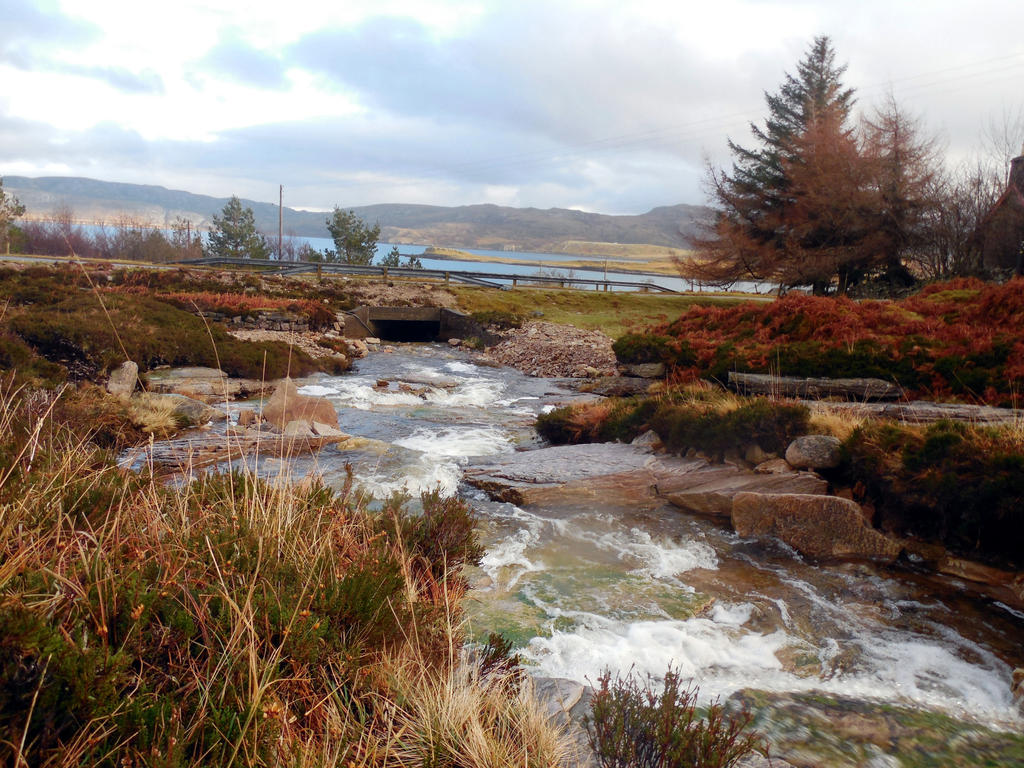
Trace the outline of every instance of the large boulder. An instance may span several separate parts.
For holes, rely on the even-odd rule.
[[[853,501],[833,496],[798,494],[768,494],[744,492],[734,495],[731,517],[732,524],[737,533],[744,537],[761,538],[774,537],[793,547],[803,555],[818,559],[855,558],[892,562],[902,550],[902,542],[888,537],[869,526],[859,505]]]
[[[273,382],[266,382],[250,379],[235,379],[218,369],[194,366],[149,371],[147,375],[149,392],[180,394],[207,403],[222,403],[227,400],[261,394],[274,386]]]
[[[282,431],[287,427],[290,422],[303,421],[310,425],[317,422],[337,429],[339,425],[336,411],[332,403],[325,398],[302,395],[291,379],[283,379],[263,407],[263,418],[275,428]]]
[[[796,438],[788,447],[785,456],[786,461],[796,469],[824,469],[837,467],[841,460],[841,443],[836,437],[825,435],[807,435]]]
[[[111,372],[106,387],[107,391],[112,395],[125,398],[129,397],[134,390],[138,379],[138,365],[134,362],[130,361],[126,361],[116,369]]]

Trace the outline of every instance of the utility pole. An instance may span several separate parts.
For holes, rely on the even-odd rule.
[[[278,259],[283,261],[283,185],[279,185],[279,221],[278,244]]]

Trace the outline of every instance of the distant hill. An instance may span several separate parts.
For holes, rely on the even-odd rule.
[[[381,204],[352,208],[365,221],[381,223],[383,242],[461,247],[549,251],[563,251],[568,241],[639,244],[686,248],[709,209],[700,206],[682,205],[659,207],[640,215],[604,215],[565,209],[514,208],[487,204],[452,207],[408,204]],[[156,186],[101,181],[87,178],[5,176],[4,189],[18,197],[25,205],[29,217],[44,218],[65,205],[79,222],[114,222],[124,217],[163,227],[179,216],[192,221],[195,227],[206,228],[229,200]],[[325,222],[327,214],[283,208],[284,231],[289,234],[312,237],[328,237]],[[276,234],[278,226],[278,205],[242,199],[243,204],[253,209],[257,227],[269,234]]]

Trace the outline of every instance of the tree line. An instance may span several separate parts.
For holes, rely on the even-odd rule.
[[[906,112],[890,93],[872,112],[854,123],[855,91],[842,83],[846,67],[838,65],[829,37],[817,37],[793,74],[787,74],[778,92],[766,94],[768,113],[764,126],[750,125],[756,144],[750,149],[730,140],[731,169],[708,167],[707,185],[714,212],[714,222],[697,242],[695,258],[678,264],[684,277],[722,286],[741,279],[777,283],[781,290],[807,285],[816,293],[845,293],[870,281],[889,289],[910,285],[918,278],[937,278],[982,273],[980,227],[1005,186],[1005,170],[980,162],[952,171],[946,170],[939,142],[927,134],[920,120]],[[1024,133],[1024,120],[1003,130],[1003,145],[1013,146],[1012,132]]]
[[[186,219],[178,217],[165,229],[154,228],[128,216],[121,217],[111,225],[99,224],[87,229],[76,224],[71,208],[62,205],[47,221],[18,221],[25,213],[25,207],[12,195],[5,193],[0,178],[0,250],[42,255],[73,255],[84,258],[131,260],[161,263],[204,257],[266,259],[369,265],[373,263],[380,234],[380,224],[369,225],[353,212],[336,207],[325,223],[335,246],[320,251],[292,236],[282,238],[278,249],[278,239],[256,230],[253,209],[243,206],[238,196],[232,196],[219,214],[213,215],[211,228],[205,237]],[[416,256],[410,255],[403,261],[396,246],[378,262],[381,266],[421,268],[422,264]]]

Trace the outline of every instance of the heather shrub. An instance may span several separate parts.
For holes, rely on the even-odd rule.
[[[685,359],[666,360],[679,380],[710,378],[726,384],[729,371],[754,372],[806,377],[877,377],[901,385],[911,397],[958,397],[998,404],[1011,404],[1024,373],[1024,341],[1016,331],[1024,321],[1024,279],[1014,279],[1003,285],[986,284],[976,280],[960,280],[926,287],[920,294],[896,301],[854,301],[844,298],[790,295],[773,302],[735,306],[691,306],[675,321],[653,326],[646,333],[629,337],[629,356],[654,358],[662,347],[686,349]]]
[[[680,453],[692,448],[703,452],[720,455],[731,450],[735,450],[754,442],[766,451],[782,453],[792,440],[808,431],[809,413],[806,407],[798,404],[777,402],[766,398],[756,398],[744,402],[733,409],[723,410],[701,407],[697,403],[681,404],[664,403],[652,416],[651,425],[669,450]]]
[[[670,668],[666,673],[660,691],[655,690],[653,681],[649,676],[644,685],[633,672],[624,678],[618,675],[613,679],[609,671],[601,675],[592,702],[592,712],[584,718],[584,726],[591,747],[601,768],[728,768],[754,752],[766,753],[760,734],[747,730],[753,718],[746,710],[730,714],[715,700],[702,714],[697,705],[697,689],[685,687],[679,672]]]
[[[495,749],[516,746],[525,757],[538,742],[557,758],[559,743],[536,708],[507,683],[483,683],[451,653],[463,642],[459,627],[462,564],[479,556],[472,513],[461,501],[427,493],[421,500],[423,514],[412,514],[396,499],[374,513],[345,485],[338,493],[314,480],[295,485],[282,478],[269,482],[242,471],[207,475],[172,487],[118,468],[109,454],[81,441],[53,418],[53,398],[5,391],[0,394],[0,720],[0,763],[13,765],[182,766],[314,764],[402,764],[402,750],[427,738],[439,711],[477,719],[496,734]]]
[[[978,427],[956,422],[939,422],[924,428],[869,422],[856,429],[844,444],[846,482],[863,487],[865,496],[876,508],[881,526],[896,532],[939,542],[956,553],[1017,568],[1023,564],[1018,544],[1024,534],[1024,449],[1018,429]]]
[[[612,347],[618,361],[625,364],[664,363],[683,368],[690,366],[695,362],[692,347],[683,339],[677,339],[670,336],[646,333],[636,334],[624,334],[614,342]]]

